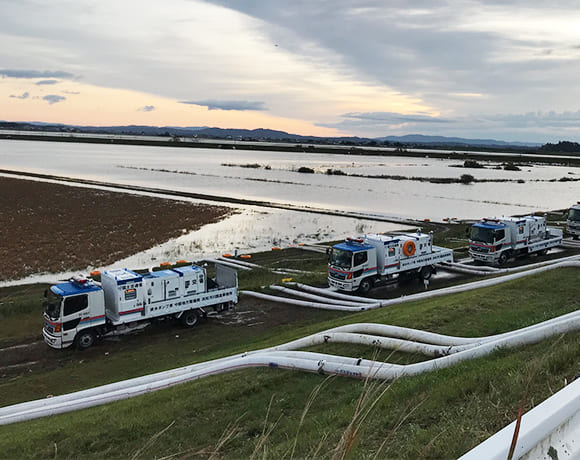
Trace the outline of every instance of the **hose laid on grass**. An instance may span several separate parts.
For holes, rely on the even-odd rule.
[[[259,265],[234,258],[228,258],[221,256],[220,256],[216,259],[221,262],[227,262],[232,264],[237,265],[243,266],[249,268],[264,268]]]
[[[227,266],[231,268],[239,269],[247,271],[252,269],[253,268],[243,266],[239,264],[234,263],[228,260],[210,259],[205,259],[206,261],[217,264],[221,264]]]
[[[251,291],[242,290],[239,294],[242,294],[261,299],[276,302],[284,303],[298,306],[329,310],[346,311],[350,312],[357,311],[364,311],[370,309],[375,305],[366,304],[359,306],[344,305],[339,303],[331,304],[293,299]]]
[[[271,285],[270,289],[298,297],[306,298],[312,300],[322,303],[330,303],[335,304],[337,303],[336,299],[331,298],[323,296],[313,294],[309,294],[305,292],[299,291],[295,289],[291,289],[284,287],[275,285]],[[345,300],[341,300],[340,303],[342,305],[359,307],[363,307],[370,304],[367,303],[353,302]]]
[[[576,311],[526,328],[493,336],[476,338],[453,337],[401,327],[375,324],[358,324],[342,326],[271,348],[232,356],[111,384],[70,394],[0,408],[0,425],[61,413],[98,405],[154,391],[191,380],[244,368],[268,366],[365,378],[391,379],[431,371],[452,365],[467,359],[477,358],[500,348],[514,347],[537,342],[553,335],[580,329],[580,312]],[[316,353],[291,351],[296,349],[328,342],[342,340],[355,343],[390,346],[400,350],[421,348],[421,344],[404,342],[418,341],[448,347],[442,350],[446,355],[432,360],[402,366],[388,363]],[[423,293],[419,297],[442,295],[440,291],[457,292],[497,284],[497,279],[501,282],[559,267],[580,267],[580,262],[569,260],[556,264],[498,278],[440,290]],[[391,335],[391,337],[367,337],[336,334],[349,333]],[[423,347],[426,352],[434,353],[434,347]],[[366,304],[358,310],[375,307]],[[386,340],[395,338],[407,339],[403,341]],[[352,307],[343,306],[344,309],[352,310]]]
[[[0,408],[0,424],[7,424],[82,409],[147,393],[207,376],[254,367],[269,367],[298,370],[363,378],[372,378],[389,380],[444,368],[466,360],[483,356],[501,348],[509,348],[538,342],[553,335],[580,329],[580,312],[576,311],[523,329],[488,337],[472,338],[454,337],[406,328],[376,324],[356,324],[343,326],[325,331],[275,347],[241,354],[136,378],[70,394]],[[411,337],[417,337],[447,344],[450,350],[454,344],[462,344],[470,347],[436,359],[407,365],[399,365],[363,359],[293,350],[331,341],[372,345],[377,346],[376,340],[386,344],[388,337],[367,337],[355,334],[341,334],[336,332],[347,331],[391,331]],[[422,347],[426,350],[431,347],[419,343],[407,344],[402,341],[393,341],[394,347],[401,350],[408,346],[407,350],[412,351]]]
[[[356,312],[374,309],[439,296],[467,291],[479,288],[492,286],[557,268],[572,267],[576,268],[580,267],[580,256],[571,256],[552,263],[544,262],[532,265],[538,267],[523,272],[521,267],[517,267],[518,272],[503,276],[490,279],[481,280],[469,283],[409,295],[393,299],[382,300],[378,299],[366,299],[367,305],[361,305],[353,306],[338,300],[333,304],[318,302],[310,302],[249,291],[239,291],[243,294],[275,302],[321,309]],[[359,301],[362,303],[365,298],[341,294],[296,283],[296,287],[313,292],[322,293],[329,296]],[[516,269],[507,269],[514,271]]]

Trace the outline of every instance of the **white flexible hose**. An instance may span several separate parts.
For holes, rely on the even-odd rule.
[[[487,337],[473,338],[454,337],[394,326],[370,324],[347,325],[325,331],[272,348],[246,353],[124,381],[65,395],[0,408],[0,424],[6,424],[89,407],[150,392],[180,383],[233,370],[261,366],[276,367],[365,378],[393,379],[447,367],[462,361],[479,357],[501,348],[514,347],[537,342],[553,335],[580,329],[580,312],[576,311],[523,329]],[[388,343],[400,349],[419,350],[431,352],[442,351],[448,355],[431,360],[407,365],[399,365],[325,354],[294,351],[290,350],[333,340],[384,346]],[[399,337],[412,338],[417,337],[432,344],[447,346],[447,350],[391,338],[361,336],[360,332],[384,334],[388,333]],[[503,280],[517,278],[557,267],[580,267],[580,262],[566,261],[557,264],[499,278]],[[469,284],[471,290],[498,279]],[[356,334],[341,334],[359,332],[358,340]],[[432,290],[431,295],[441,295]]]
[[[340,304],[330,304],[315,302],[292,299],[278,296],[270,295],[252,291],[247,291],[243,290],[239,292],[242,294],[269,301],[289,304],[298,306],[315,308],[320,309],[343,311],[364,311],[370,309],[372,305],[356,306],[356,307]]]
[[[482,271],[497,272],[501,270],[501,269],[495,267],[487,266],[477,266],[456,262],[443,262],[438,265],[447,266],[457,267],[476,270]]]
[[[275,285],[271,285],[269,289],[275,290],[280,292],[298,297],[306,298],[312,300],[317,301],[321,303],[337,303],[336,299],[331,298],[313,294],[309,294],[295,289],[291,289]],[[349,306],[363,307],[370,304],[358,302],[353,302],[345,300],[341,300],[339,304]]]
[[[286,283],[289,285],[293,285],[300,289],[310,292],[316,293],[325,296],[334,297],[334,298],[365,303],[375,304],[380,300],[357,296],[353,295],[343,294],[330,289],[324,288],[318,288],[300,283]]]
[[[234,264],[243,266],[249,268],[264,268],[259,265],[252,263],[233,258],[228,258],[221,256],[220,255],[217,259],[218,261],[225,262],[233,263]]]
[[[230,261],[215,259],[203,259],[206,261],[217,264],[221,264],[232,268],[239,269],[247,271],[252,269],[250,267],[246,267],[239,264],[233,263]]]

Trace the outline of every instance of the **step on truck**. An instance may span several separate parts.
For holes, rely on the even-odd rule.
[[[576,240],[580,237],[580,201],[579,201],[568,210],[567,223],[566,229],[568,234],[572,236],[572,238]]]
[[[562,241],[562,230],[546,226],[546,218],[537,216],[521,217],[485,218],[474,224],[471,229],[469,243],[469,254],[476,261],[497,265],[504,265],[510,258],[523,255],[534,254],[544,255],[550,249],[560,245]]]
[[[329,286],[342,291],[351,292],[357,291],[362,294],[366,294],[378,282],[410,276],[415,276],[428,281],[436,270],[436,264],[444,262],[453,262],[453,250],[434,246],[432,233],[425,234],[418,230],[417,232],[392,235],[374,234],[365,235],[358,238],[346,238],[344,242],[335,245],[329,250],[328,279]]]
[[[53,285],[45,292],[43,337],[46,343],[53,348],[61,349],[75,345],[80,349],[89,348],[100,338],[110,335],[121,335],[144,327],[153,320],[173,318],[180,319],[186,327],[193,327],[209,310],[220,311],[232,308],[238,301],[237,271],[219,264],[215,266],[216,277],[208,279],[206,268],[191,264],[169,269],[149,272],[142,274],[126,269],[103,271],[100,283],[90,278],[76,276],[67,282]]]

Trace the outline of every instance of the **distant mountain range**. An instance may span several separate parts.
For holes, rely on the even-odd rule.
[[[382,144],[439,146],[504,147],[522,148],[529,147],[538,147],[543,144],[537,143],[508,142],[491,139],[473,139],[439,136],[430,136],[415,134],[400,136],[388,136],[376,138],[348,137],[327,137],[305,136],[274,130],[258,128],[253,130],[241,129],[226,129],[214,127],[179,127],[167,126],[163,127],[135,125],[121,126],[87,126],[45,123],[41,122],[10,122],[0,121],[0,129],[8,129],[26,131],[42,131],[75,132],[103,134],[117,134],[159,136],[171,136],[222,139],[269,141],[326,143],[356,145],[378,145]]]
[[[412,135],[398,136],[388,136],[374,139],[376,140],[393,142],[397,142],[405,144],[427,144],[432,145],[436,144],[453,145],[464,145],[475,146],[479,145],[484,146],[496,146],[501,147],[505,146],[536,147],[544,145],[540,143],[526,142],[509,142],[492,139],[471,139],[455,137],[435,136],[429,136],[417,134],[410,134]]]

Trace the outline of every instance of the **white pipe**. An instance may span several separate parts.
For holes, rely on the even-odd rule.
[[[466,268],[462,266],[448,265],[440,265],[439,268],[447,271],[466,274],[482,276],[488,276],[497,274],[502,273],[507,273],[507,270],[489,271],[482,271],[475,268]]]
[[[259,265],[234,258],[228,258],[221,256],[220,256],[216,258],[218,259],[216,260],[232,263],[246,267],[253,268],[264,268]]]
[[[330,299],[332,298],[307,293],[293,289],[275,285],[270,285],[270,289],[294,296],[299,297],[305,298],[317,301],[321,303],[330,303],[334,304],[337,302],[336,299]],[[341,305],[353,306],[362,307],[369,304],[367,304],[356,302],[345,301],[340,302]]]
[[[323,303],[304,301],[277,296],[270,295],[252,291],[241,290],[239,294],[243,294],[269,301],[289,304],[294,305],[322,309],[344,311],[364,311],[370,309],[371,305],[367,306],[362,306],[356,307],[339,304],[332,305]]]
[[[465,264],[457,262],[443,262],[438,265],[446,266],[450,266],[463,268],[476,270],[485,271],[495,272],[500,271],[500,269],[496,267],[486,266],[477,266]]]
[[[370,304],[364,307],[358,306],[348,306],[342,303],[335,305],[302,301],[264,294],[251,291],[241,291],[241,293],[263,299],[277,302],[322,309],[356,312],[384,307],[444,295],[463,292],[483,287],[488,287],[557,268],[570,267],[580,267],[580,261],[565,258],[564,262],[554,263],[546,266],[546,263],[534,264],[535,265],[542,265],[537,268],[490,279],[481,280],[473,282],[410,295],[392,299],[381,300],[379,299],[365,299]],[[362,302],[365,298],[340,294],[307,286],[300,283],[296,283],[297,287],[315,292],[323,292],[330,296],[353,299]],[[580,256],[571,256],[575,259],[580,258]]]
[[[298,246],[299,249],[301,249],[313,252],[322,253],[326,253],[326,249],[321,248],[312,246],[308,246],[304,245],[302,246]]]
[[[503,347],[512,347],[539,341],[551,335],[564,333],[574,329],[580,329],[580,315],[575,312],[520,330],[498,335],[495,339],[449,356],[428,361],[404,366],[326,354],[291,351],[275,351],[284,348],[302,346],[312,343],[316,336],[325,340],[325,335],[341,328],[368,328],[372,326],[383,329],[396,327],[384,325],[349,325],[316,334],[278,347],[232,356],[173,370],[129,380],[71,394],[11,406],[0,409],[0,424],[6,424],[102,404],[158,390],[173,385],[207,376],[249,367],[263,366],[276,367],[366,378],[392,379],[405,375],[412,375],[445,367],[467,359],[473,359]],[[491,338],[468,339],[477,343]],[[418,331],[436,338],[445,336]],[[368,343],[369,337],[363,337],[361,343]],[[349,342],[358,343],[351,334]]]
[[[71,394],[0,408],[0,424],[4,424],[88,407],[153,391],[172,385],[206,376],[238,369],[256,366],[264,366],[300,369],[313,372],[324,372],[363,378],[367,377],[390,379],[406,375],[413,375],[449,366],[467,359],[477,358],[502,347],[512,347],[537,342],[555,334],[559,334],[580,328],[580,312],[573,312],[566,315],[515,331],[488,337],[473,339],[447,337],[437,334],[385,325],[348,325],[326,331],[276,347],[229,357],[174,370],[137,378]],[[384,332],[388,329],[408,336],[419,335],[427,336],[431,339],[466,345],[459,351],[453,354],[429,361],[402,366],[358,359],[351,365],[351,358],[320,354],[309,354],[305,352],[294,352],[290,355],[285,354],[284,348],[293,348],[325,339],[324,335],[338,330],[347,331],[349,328],[354,331],[361,328],[369,330],[376,328]],[[523,273],[511,275],[502,278],[520,277],[560,266],[580,267],[580,262],[567,261],[547,267],[543,267]],[[313,358],[321,359],[314,365]],[[369,338],[362,338],[362,342],[368,342]]]
[[[344,294],[325,288],[318,288],[300,283],[287,283],[290,285],[294,285],[298,288],[306,291],[324,295],[327,296],[345,300],[356,301],[364,303],[368,303],[375,304],[380,300],[374,299],[352,295]]]
[[[220,260],[216,259],[203,259],[206,261],[211,262],[216,264],[220,264],[233,268],[237,269],[246,270],[246,271],[251,270],[251,268],[242,266],[243,265],[236,264],[229,261]]]

